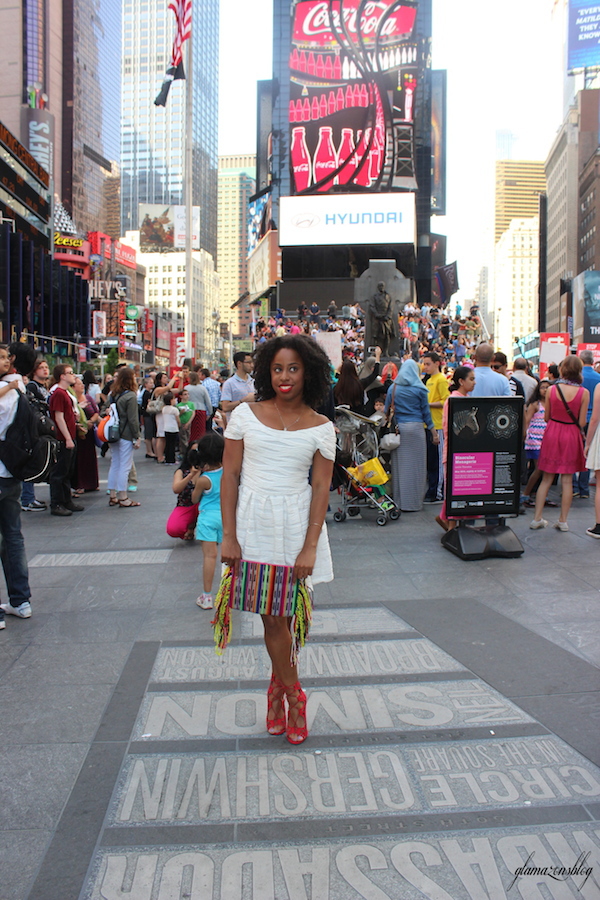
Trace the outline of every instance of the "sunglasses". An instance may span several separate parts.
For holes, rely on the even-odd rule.
[[[491,368],[494,370],[498,370],[503,367],[499,364],[493,364],[495,363],[491,364]]]

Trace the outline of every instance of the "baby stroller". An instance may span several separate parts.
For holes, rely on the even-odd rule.
[[[336,407],[335,423],[337,430],[336,441],[337,445],[334,469],[334,483],[340,496],[341,504],[333,516],[335,522],[344,522],[347,516],[353,517],[359,514],[362,507],[377,510],[378,514],[376,520],[378,525],[385,526],[389,520],[397,520],[400,516],[400,510],[395,502],[386,492],[384,486],[389,479],[378,458],[379,451],[378,430],[377,424],[371,420],[353,412],[346,407]]]

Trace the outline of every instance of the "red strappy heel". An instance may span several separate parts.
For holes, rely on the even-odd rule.
[[[291,686],[285,686],[285,692],[288,704],[287,739],[291,744],[299,744],[305,741],[308,736],[308,732],[306,716],[306,704],[307,700],[306,695],[301,686],[299,680]],[[291,724],[291,712],[295,710],[295,724]],[[297,724],[301,721],[305,723],[302,725]]]
[[[285,686],[273,672],[267,694],[267,702],[268,706],[267,710],[266,725],[267,732],[271,735],[275,736],[284,734],[286,730],[286,719],[284,701]],[[279,702],[281,710],[281,714],[277,717],[274,710]]]

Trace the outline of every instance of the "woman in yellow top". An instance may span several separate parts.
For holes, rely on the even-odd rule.
[[[441,371],[441,359],[435,351],[428,351],[423,358],[423,370],[427,378],[426,385],[429,397],[429,406],[434,426],[439,438],[439,444],[435,446],[428,432],[427,451],[427,465],[428,487],[424,502],[429,503],[443,502],[444,490],[443,446],[444,439],[443,430],[443,409],[445,402],[449,395],[449,389],[447,379]]]

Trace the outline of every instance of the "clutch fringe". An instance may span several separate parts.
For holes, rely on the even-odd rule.
[[[215,617],[212,621],[216,655],[222,655],[230,640],[231,636],[231,610],[229,606],[229,601],[233,577],[233,567],[228,567],[222,577],[215,601]]]
[[[297,664],[299,650],[304,646],[309,634],[310,627],[312,622],[312,603],[311,592],[302,580],[298,585],[297,599],[295,612],[291,620],[290,628],[292,637],[290,660],[292,667]]]

